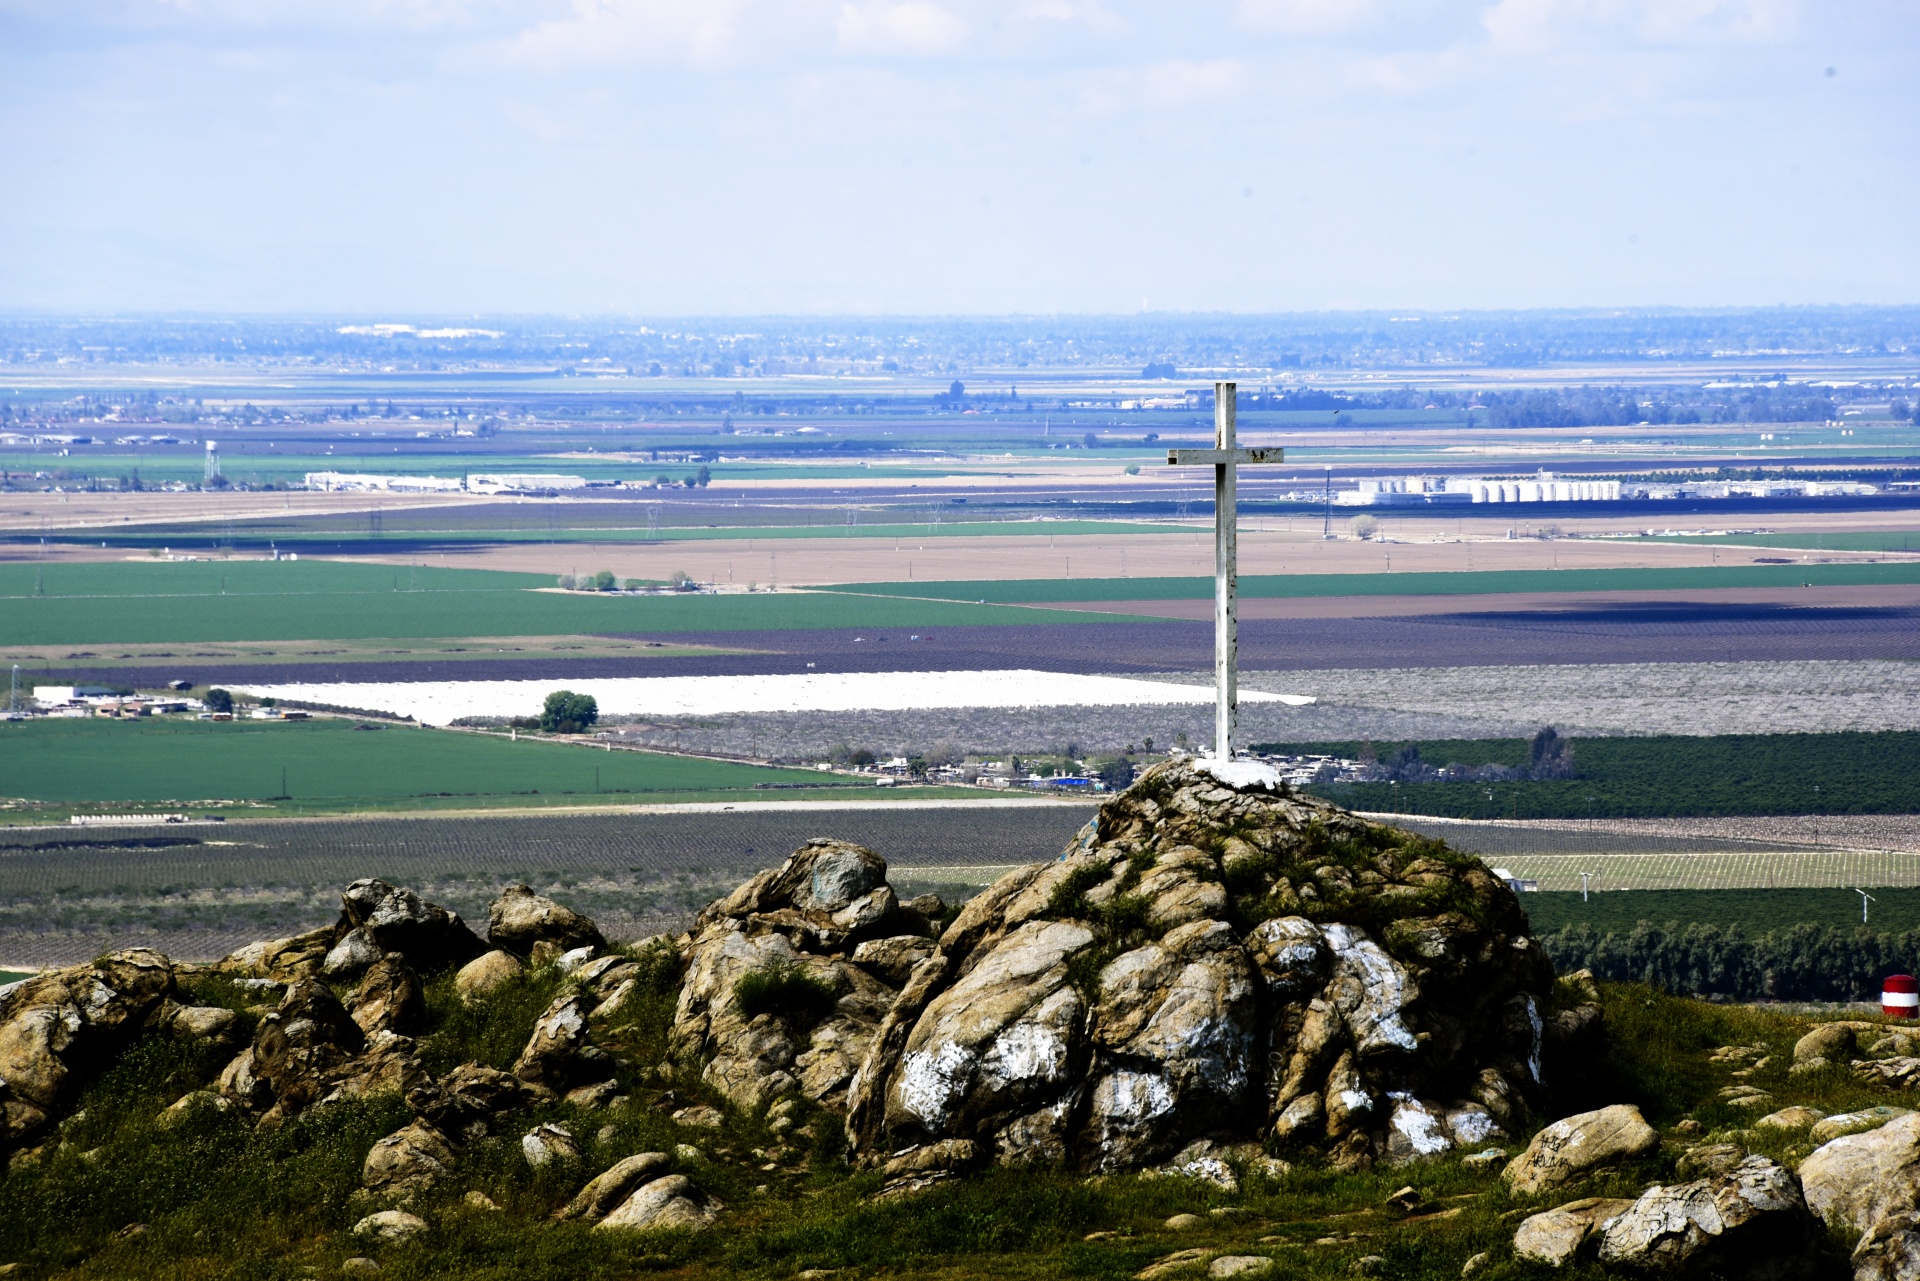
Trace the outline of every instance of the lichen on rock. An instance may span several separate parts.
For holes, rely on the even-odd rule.
[[[955,1141],[1000,1164],[1040,1161],[1089,1170],[1145,1168],[1202,1139],[1318,1145],[1342,1165],[1421,1159],[1512,1133],[1545,1098],[1544,1046],[1553,975],[1512,892],[1477,859],[1291,791],[1263,773],[1225,779],[1186,759],[1158,765],[1100,809],[1057,861],[1012,871],[967,904],[939,936],[885,885],[885,861],[858,846],[817,840],[704,910],[686,941],[687,976],[674,1029],[676,1053],[701,1060],[706,1080],[739,1106],[755,1107],[795,1090],[845,1114],[855,1151],[872,1162]],[[831,997],[812,1018],[744,1009],[735,995],[746,977],[781,966],[808,977]]]

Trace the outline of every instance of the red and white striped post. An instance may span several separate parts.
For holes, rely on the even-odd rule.
[[[1885,1016],[1895,1018],[1913,1018],[1920,1013],[1920,983],[1911,975],[1898,974],[1888,976],[1883,982],[1881,998],[1882,1011]]]

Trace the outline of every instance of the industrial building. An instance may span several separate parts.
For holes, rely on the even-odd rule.
[[[1568,479],[1543,471],[1531,477],[1396,477],[1363,479],[1356,490],[1343,490],[1333,496],[1334,505],[1346,507],[1405,507],[1444,506],[1490,503],[1589,502],[1617,502],[1623,497],[1619,480]]]

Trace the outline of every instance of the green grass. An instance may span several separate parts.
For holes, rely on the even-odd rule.
[[[327,718],[291,723],[240,721],[221,723],[149,718],[138,722],[103,720],[41,720],[0,725],[0,789],[8,796],[65,805],[271,800],[286,797],[327,808],[349,805],[442,800],[569,798],[578,803],[668,794],[689,800],[709,792],[744,791],[766,784],[832,786],[831,778],[814,773],[629,751],[606,752],[550,741],[396,727],[373,732],[355,731],[351,721]]]
[[[1570,925],[1587,925],[1601,932],[1629,933],[1638,923],[1739,927],[1748,937],[1801,924],[1849,929],[1861,925],[1859,896],[1849,889],[1752,889],[1740,890],[1596,891],[1584,901],[1577,892],[1545,892],[1524,894],[1521,899],[1536,932],[1546,934]],[[1893,933],[1920,930],[1920,888],[1873,888],[1876,901],[1871,906],[1870,929]]]
[[[1809,531],[1758,534],[1658,535],[1647,540],[1681,543],[1712,544],[1791,549],[1809,551],[1920,551],[1920,531]]]
[[[33,977],[33,973],[27,972],[0,970],[0,984],[6,984]]]
[[[1276,1256],[1285,1276],[1322,1281],[1350,1278],[1360,1257],[1383,1256],[1387,1277],[1455,1277],[1471,1255],[1491,1253],[1479,1276],[1508,1281],[1540,1275],[1514,1262],[1508,1247],[1519,1215],[1584,1195],[1635,1195],[1651,1181],[1673,1182],[1681,1119],[1697,1120],[1711,1137],[1730,1137],[1753,1119],[1718,1096],[1740,1064],[1709,1061],[1718,1046],[1759,1044],[1773,1061],[1747,1078],[1785,1104],[1806,1103],[1830,1112],[1902,1100],[1837,1070],[1789,1077],[1790,1048],[1810,1023],[1782,1012],[1681,1000],[1632,984],[1602,986],[1607,1041],[1599,1051],[1548,1061],[1559,1092],[1553,1114],[1633,1101],[1668,1139],[1659,1152],[1532,1198],[1514,1198],[1491,1172],[1473,1172],[1454,1159],[1340,1174],[1308,1156],[1278,1178],[1250,1173],[1236,1194],[1183,1178],[1083,1177],[1055,1169],[988,1169],[902,1199],[873,1200],[880,1176],[848,1167],[835,1141],[836,1120],[803,1105],[784,1145],[760,1116],[725,1108],[720,1129],[681,1128],[668,1118],[674,1107],[719,1102],[689,1064],[658,1080],[677,979],[670,968],[653,967],[651,984],[594,1035],[615,1055],[627,1107],[591,1114],[558,1102],[502,1119],[493,1134],[465,1142],[454,1174],[411,1206],[431,1227],[421,1242],[372,1247],[346,1231],[368,1207],[353,1197],[371,1143],[410,1119],[394,1095],[310,1110],[279,1131],[256,1132],[245,1118],[204,1109],[173,1128],[155,1125],[154,1113],[219,1072],[220,1056],[151,1036],[83,1086],[58,1147],[0,1177],[0,1257],[58,1281],[337,1276],[346,1257],[371,1254],[398,1281],[570,1281],[582,1277],[787,1278],[808,1269],[845,1269],[848,1276],[1122,1281],[1175,1250]],[[602,1232],[551,1217],[586,1178],[632,1152],[675,1152],[678,1143],[698,1150],[674,1156],[675,1167],[726,1204],[719,1228],[703,1234]],[[561,981],[550,970],[523,978],[480,1007],[461,1007],[444,976],[430,983],[421,1057],[435,1072],[468,1058],[506,1062]],[[534,1173],[521,1158],[517,1138],[535,1123],[561,1123],[584,1141],[584,1166]],[[1807,1153],[1804,1131],[1741,1132],[1748,1146],[1791,1164]],[[1446,1215],[1408,1220],[1384,1203],[1404,1184]],[[189,999],[229,1004],[232,986],[202,983]],[[1585,1281],[1610,1274],[1585,1261],[1559,1274]],[[502,1208],[477,1211],[462,1202],[468,1189],[483,1192]],[[1201,1215],[1199,1227],[1169,1230],[1165,1219],[1180,1212]],[[1830,1264],[1852,1243],[1834,1238]]]
[[[1904,813],[1920,811],[1920,731],[1812,734],[1616,737],[1573,739],[1578,777],[1568,780],[1495,782],[1371,783],[1317,785],[1311,789],[1353,809],[1466,818],[1666,817],[1836,813]],[[1434,741],[1414,744],[1427,765],[1525,764],[1528,744],[1515,739]],[[1362,743],[1257,744],[1258,751],[1358,756]],[[1383,762],[1408,744],[1383,742],[1372,745]]]
[[[959,537],[1011,537],[1119,535],[1196,532],[1196,525],[1121,521],[978,521],[857,524],[663,526],[657,528],[580,526],[558,529],[532,528],[436,527],[429,520],[418,527],[391,522],[383,535],[397,544],[425,542],[437,544],[660,543],[687,541],[735,541],[846,538],[917,540]],[[228,540],[252,550],[271,540],[284,551],[312,544],[331,546],[346,540],[364,540],[368,535],[343,525],[321,526],[275,522],[271,532],[238,524],[230,535],[214,525],[121,528],[105,534],[105,541],[116,547],[170,546],[176,549],[198,549],[219,546]],[[88,543],[102,540],[78,535],[61,541]]]
[[[1590,591],[1697,590],[1719,588],[1820,585],[1920,584],[1920,562],[1643,568],[1273,575],[1244,575],[1238,580],[1241,597],[1296,597],[1489,594]],[[1214,579],[1199,577],[1144,577],[1140,578],[1030,579],[991,582],[921,581],[835,585],[821,590],[873,596],[900,596],[1010,604],[1077,602],[1211,599]]]
[[[396,638],[861,628],[886,628],[1085,623],[1086,613],[878,597],[858,602],[836,593],[629,596],[535,591],[554,582],[546,576],[474,570],[394,567],[306,560],[281,561],[0,564],[0,645],[211,643],[258,640]]]

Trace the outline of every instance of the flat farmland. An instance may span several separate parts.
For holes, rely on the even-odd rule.
[[[1013,866],[1054,857],[1092,813],[1091,805],[1029,801],[1022,804],[939,806],[877,804],[866,808],[767,806],[730,811],[291,820],[167,829],[0,829],[0,964],[43,966],[83,961],[110,947],[150,945],[182,958],[212,958],[252,939],[280,936],[334,919],[341,887],[362,876],[379,876],[414,888],[484,926],[488,901],[506,884],[521,880],[593,915],[617,938],[681,926],[692,911],[815,836],[835,836],[863,843],[889,859],[897,886],[966,894]]]
[[[1130,532],[1116,521],[1103,532],[1051,531],[1046,524],[988,527],[974,537],[942,537],[929,525],[904,528],[889,537],[851,537],[844,534],[774,537],[748,530],[709,539],[684,536],[650,542],[569,537],[565,540],[437,545],[430,551],[368,552],[357,558],[400,566],[426,556],[441,565],[550,575],[607,568],[619,576],[662,580],[679,570],[707,583],[811,585],[888,584],[886,591],[973,600],[972,587],[998,582],[1107,580],[1140,582],[1148,589],[1120,599],[1153,599],[1155,583],[1212,573],[1212,527],[1209,519],[1165,528],[1160,532]],[[1248,516],[1241,521],[1239,552],[1243,581],[1263,576],[1450,574],[1471,571],[1537,572],[1730,566],[1772,554],[1768,551],[1644,539],[1507,539],[1503,533],[1467,539],[1409,522],[1402,536],[1388,543],[1345,537],[1331,542],[1320,539],[1318,522],[1299,521],[1291,533],[1273,518]],[[1834,557],[1849,560],[1902,553],[1834,551]],[[988,592],[987,600],[1046,599]],[[1326,594],[1326,588],[1301,582],[1302,594]],[[1085,586],[1054,595],[1053,599],[1100,599],[1072,594]],[[1488,586],[1478,590],[1539,590]]]
[[[224,562],[0,564],[0,646],[135,644],[201,645],[243,641],[657,633],[843,627],[925,627],[973,624],[1034,624],[1075,621],[1068,613],[956,602],[901,599],[851,600],[844,596],[810,593],[637,596],[545,590],[552,581],[527,576],[435,568],[253,560]]]
[[[63,807],[71,809],[233,805],[241,816],[265,806],[282,813],[430,805],[606,803],[621,799],[747,793],[775,786],[817,788],[851,784],[836,776],[634,751],[602,751],[567,742],[387,726],[362,731],[350,720],[202,722],[149,718],[137,721],[50,719],[0,724],[0,781],[17,817]]]

